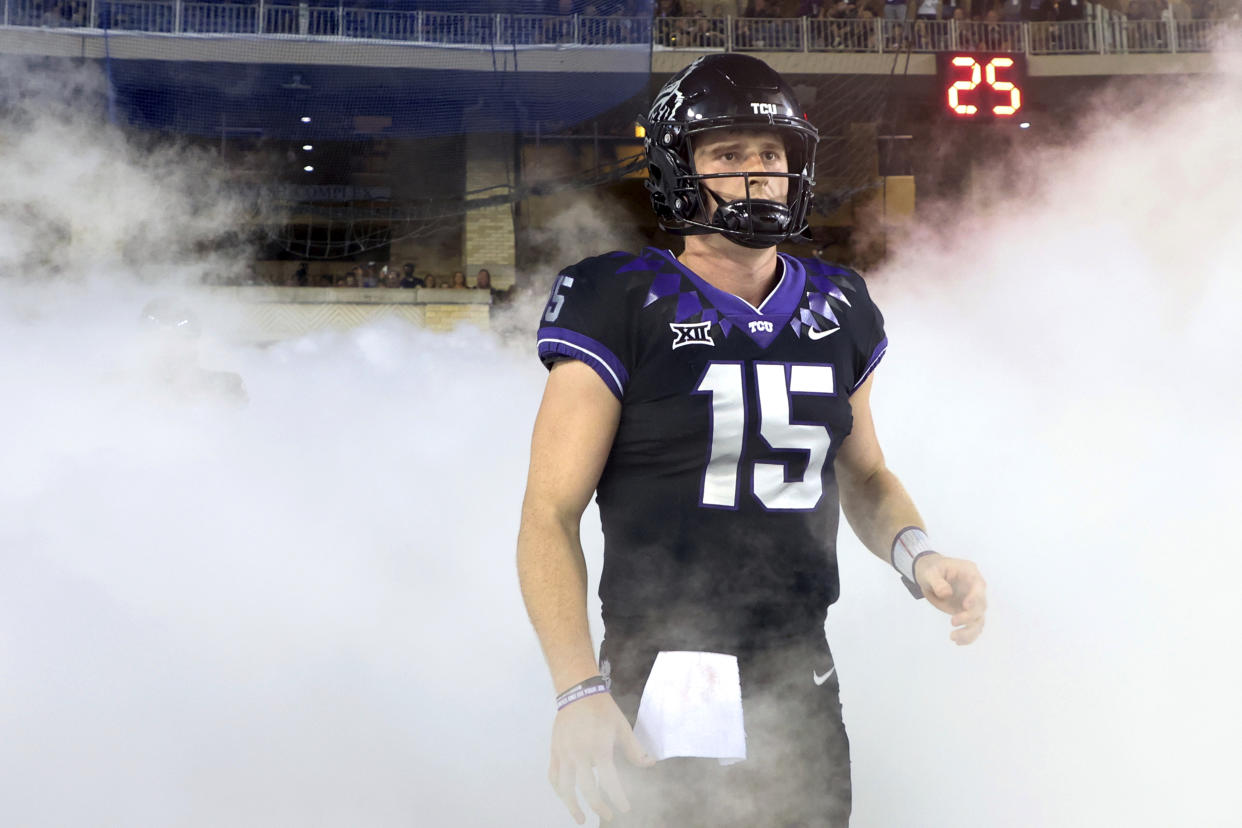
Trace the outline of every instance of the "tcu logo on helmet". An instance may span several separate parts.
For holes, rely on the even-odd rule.
[[[764,114],[773,115],[778,114],[778,108],[777,104],[757,102],[751,102],[750,104],[753,114]]]
[[[755,320],[748,323],[749,329],[751,333],[763,332],[770,333],[774,331],[773,323],[769,321]]]

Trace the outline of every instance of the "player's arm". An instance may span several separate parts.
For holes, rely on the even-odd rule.
[[[588,365],[568,358],[555,364],[550,372],[534,428],[528,477],[522,512],[517,555],[518,572],[527,611],[541,643],[557,693],[597,673],[586,608],[587,573],[579,535],[580,520],[603,470],[620,417],[620,403]]]
[[[887,468],[876,434],[870,407],[870,393],[875,377],[873,372],[850,397],[853,414],[853,429],[839,450],[834,467],[839,486],[842,509],[853,531],[870,551],[887,563],[892,563],[893,544],[904,528],[925,526],[911,498],[895,474]],[[915,580],[930,603],[950,615],[955,628],[950,637],[958,644],[969,644],[981,634],[986,608],[986,585],[973,562],[930,553],[917,559],[914,570]]]
[[[530,465],[519,533],[517,559],[519,579],[528,614],[538,636],[558,694],[598,674],[586,611],[587,572],[579,535],[580,519],[604,467],[620,417],[620,403],[591,367],[577,360],[563,360],[552,367],[534,428]],[[576,790],[601,817],[609,819],[612,813],[601,792],[622,812],[630,809],[614,766],[614,749],[619,746],[632,764],[649,764],[627,720],[606,692],[577,700],[558,711],[553,727],[549,780],[579,825],[584,821]]]

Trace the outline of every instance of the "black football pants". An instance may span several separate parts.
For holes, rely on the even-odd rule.
[[[607,825],[628,828],[847,828],[851,807],[849,746],[842,719],[837,673],[823,634],[733,654],[738,655],[748,759],[725,767],[715,759],[671,757],[643,770],[630,765],[619,751],[616,757],[619,773],[632,807],[629,814],[618,814]],[[634,643],[608,639],[601,646],[601,668],[607,660],[614,698],[631,723],[635,721],[642,690],[658,650]]]

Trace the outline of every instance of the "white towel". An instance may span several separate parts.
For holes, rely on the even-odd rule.
[[[747,758],[739,672],[736,656],[730,654],[680,651],[661,651],[657,655],[641,696],[635,728],[636,736],[647,752],[657,760],[673,757],[717,758],[725,765]]]

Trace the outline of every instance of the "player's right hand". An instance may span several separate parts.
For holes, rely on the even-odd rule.
[[[656,761],[645,753],[625,716],[608,693],[600,693],[569,704],[558,712],[553,726],[549,780],[577,823],[581,825],[586,820],[577,795],[581,793],[588,805],[605,821],[612,820],[613,808],[622,813],[629,812],[630,805],[621,785],[614,760],[614,751],[618,746],[626,760],[638,767],[649,767]]]

